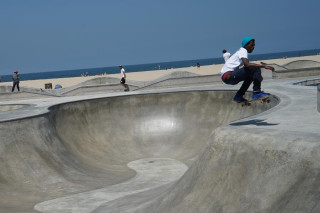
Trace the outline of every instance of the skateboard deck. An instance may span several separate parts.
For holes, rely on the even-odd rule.
[[[270,103],[271,102],[270,95],[269,95],[267,96],[266,96],[262,98],[252,99],[247,101],[241,102],[236,102],[240,104],[241,104],[242,107],[246,106],[250,106],[251,104],[252,103],[256,101],[258,101],[262,104],[266,103]]]

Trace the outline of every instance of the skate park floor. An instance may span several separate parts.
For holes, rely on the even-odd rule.
[[[310,78],[267,79],[262,82],[263,90],[272,94],[270,105],[257,102],[251,106],[245,107],[231,101],[240,84],[234,86],[219,84],[126,92],[104,93],[76,96],[5,100],[0,103],[1,156],[0,161],[0,212],[89,212],[170,212],[174,213],[213,212],[308,212],[313,213],[320,212],[320,148],[320,115],[317,109],[317,87],[311,86],[294,85],[294,83],[311,79]]]

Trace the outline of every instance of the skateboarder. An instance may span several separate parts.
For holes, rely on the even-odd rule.
[[[249,62],[248,57],[248,53],[252,53],[255,47],[255,39],[251,37],[245,37],[242,41],[242,47],[227,60],[221,71],[221,78],[224,83],[232,85],[235,85],[242,81],[243,81],[242,85],[235,95],[233,100],[237,102],[246,102],[247,100],[243,97],[245,93],[253,81],[253,92],[252,99],[260,99],[268,96],[270,94],[261,92],[261,83],[262,79],[261,72],[261,68],[270,69],[268,70],[274,71],[274,68],[272,66],[262,65],[254,63]]]

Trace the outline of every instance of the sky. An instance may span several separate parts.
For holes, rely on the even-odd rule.
[[[320,0],[231,0],[226,1],[216,0],[69,0],[0,0],[0,75],[11,74],[15,68],[21,73],[31,73],[77,69],[140,64],[185,60],[191,60],[221,57],[223,48],[233,53],[240,48],[242,38],[246,36],[254,37],[256,41],[256,47],[253,54],[258,54],[313,49],[320,49]]]

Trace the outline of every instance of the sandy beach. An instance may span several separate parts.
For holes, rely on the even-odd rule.
[[[201,66],[200,68],[194,67],[188,67],[172,69],[164,70],[156,70],[148,71],[134,72],[130,73],[130,70],[126,70],[128,80],[143,81],[151,81],[168,74],[178,71],[186,71],[194,73],[201,75],[209,75],[216,74],[220,73],[221,67],[222,69],[223,64],[218,64],[216,65]],[[86,77],[79,77],[65,78],[49,79],[33,80],[25,81],[21,80],[20,86],[25,87],[41,88],[44,89],[46,83],[52,83],[53,87],[57,84],[64,86],[62,87],[67,87],[75,85],[93,78],[98,78],[102,76],[88,76]],[[280,65],[284,65],[290,62],[298,60],[309,60],[320,61],[320,55],[313,55],[315,56],[293,57],[294,58],[279,59],[263,60],[263,62],[268,63],[274,63]],[[118,74],[102,75],[105,76],[112,77],[120,79],[120,70]],[[12,82],[2,82],[0,85],[12,85]],[[259,63],[262,61],[251,61],[255,63]]]

